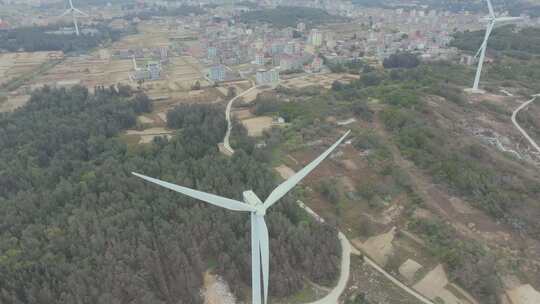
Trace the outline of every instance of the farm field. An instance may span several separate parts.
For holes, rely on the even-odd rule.
[[[15,78],[31,72],[37,69],[43,64],[49,61],[63,58],[63,52],[22,52],[20,53],[10,53],[0,54],[0,86]]]
[[[177,31],[165,21],[144,21],[139,24],[137,34],[126,36],[109,46],[98,49],[88,54],[64,58],[62,53],[54,52],[16,53],[0,54],[0,86],[4,83],[25,75],[30,75],[21,80],[16,93],[6,91],[4,95],[10,95],[9,101],[3,102],[0,111],[11,111],[23,104],[26,97],[32,90],[45,86],[66,87],[77,85],[86,86],[91,92],[97,86],[110,86],[120,84],[141,88],[153,100],[158,111],[155,113],[165,119],[166,111],[178,103],[220,102],[225,100],[228,85],[224,87],[225,93],[211,86],[209,82],[205,77],[205,69],[196,58],[184,55],[179,57],[172,49]],[[161,79],[154,81],[135,82],[129,77],[134,71],[134,63],[132,58],[121,58],[118,54],[127,50],[142,50],[146,57],[136,59],[137,67],[145,67],[147,62],[156,58],[150,57],[152,53],[151,48],[155,49],[162,48],[168,49],[168,62],[162,63]],[[44,69],[38,73],[32,74],[48,61],[63,58],[61,62]],[[239,93],[251,86],[240,82],[233,85]],[[192,90],[195,84],[200,85],[200,90]]]
[[[287,88],[291,88],[300,89],[312,86],[320,86],[326,89],[330,89],[332,84],[335,80],[345,83],[349,83],[353,80],[360,78],[358,75],[346,74],[328,73],[324,74],[322,73],[320,74],[309,74],[299,77],[295,77],[288,79],[284,77],[280,84],[281,85]]]
[[[151,48],[171,48],[172,43],[169,39],[170,30],[166,24],[150,22],[143,22],[138,27],[139,33],[126,36],[108,47],[97,50],[89,54],[68,58],[64,61],[30,83],[30,89],[45,85],[68,86],[79,84],[92,89],[98,85],[108,86],[119,84],[130,85],[134,87],[141,85],[147,91],[148,95],[161,97],[165,96],[173,98],[180,97],[191,90],[192,86],[198,81],[202,87],[206,87],[210,84],[204,79],[202,71],[203,69],[195,58],[187,56],[178,57],[169,52],[169,63],[163,64],[161,79],[156,81],[145,81],[142,85],[130,80],[130,73],[134,73],[134,64],[132,58],[122,59],[117,55],[120,51],[141,49],[147,54]],[[144,67],[147,62],[154,59],[150,57],[137,58],[136,62],[138,67]],[[197,99],[191,93],[190,98]],[[183,94],[174,94],[179,92]]]

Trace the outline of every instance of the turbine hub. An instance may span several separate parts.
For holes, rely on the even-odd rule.
[[[256,212],[255,213],[260,216],[265,216],[266,214],[266,210],[262,205],[258,207]]]
[[[243,196],[244,200],[245,203],[252,206],[256,208],[256,213],[259,215],[263,215],[265,214],[265,210],[264,206],[262,202],[252,190],[243,192]]]

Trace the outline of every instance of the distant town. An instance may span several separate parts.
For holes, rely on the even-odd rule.
[[[188,56],[196,61],[195,68],[203,79],[193,79],[192,84],[205,80],[212,83],[252,78],[258,85],[279,83],[281,75],[297,72],[315,73],[328,72],[334,67],[361,60],[374,66],[380,65],[392,54],[407,52],[418,54],[423,61],[451,60],[470,65],[475,61],[474,54],[464,53],[449,45],[454,32],[481,30],[486,26],[480,21],[483,15],[466,11],[455,13],[418,7],[389,9],[360,7],[346,1],[291,1],[286,5],[321,10],[336,18],[333,22],[317,24],[299,22],[293,25],[265,23],[264,21],[244,22],[241,17],[254,9],[250,2],[218,6],[204,6],[199,2],[138,1],[136,5],[119,5],[108,2],[106,11],[91,7],[87,17],[80,18],[82,35],[94,35],[99,31],[93,24],[107,24],[111,29],[126,31],[131,25],[158,29],[165,39],[152,45],[114,45],[90,55],[95,60],[129,60],[131,64],[122,66],[124,73],[108,81],[134,83],[145,81],[154,81],[169,77],[163,72],[175,64],[173,58]],[[17,17],[6,17],[0,21],[0,30],[30,25],[47,26],[60,23],[62,10],[60,3],[57,12],[52,9],[40,14],[38,8],[34,8],[35,15],[19,11]],[[67,79],[54,80],[46,77],[43,83],[59,85],[82,83],[89,85],[107,84],[106,78],[90,79],[64,73]],[[164,14],[153,14],[158,10],[182,10],[188,6],[192,8],[202,8],[179,18],[168,17]],[[540,26],[540,19],[523,16],[517,27]],[[67,23],[65,27],[47,32],[59,35],[73,35],[74,29]],[[257,9],[276,9],[280,1],[259,2]],[[48,1],[28,1],[27,5],[46,6]],[[18,7],[20,1],[4,1],[4,5]],[[60,58],[63,54],[51,53],[48,57]],[[87,61],[89,55],[80,54]]]

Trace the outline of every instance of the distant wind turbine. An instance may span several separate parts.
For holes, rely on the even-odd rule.
[[[252,265],[252,304],[261,304],[261,300],[266,304],[268,300],[269,268],[269,236],[267,227],[265,221],[265,215],[268,208],[269,208],[284,196],[296,185],[313,170],[327,157],[332,153],[347,136],[351,132],[349,131],[335,143],[331,147],[309,164],[273,190],[263,203],[253,191],[247,191],[243,192],[243,202],[187,188],[146,176],[133,172],[132,174],[145,180],[191,197],[229,210],[238,211],[250,212],[251,218],[251,243]],[[261,270],[262,269],[263,292],[261,295]]]
[[[510,22],[515,21],[523,19],[519,17],[498,17],[496,16],[492,5],[491,0],[487,0],[488,7],[489,11],[489,15],[481,20],[483,21],[487,21],[487,26],[484,40],[480,48],[474,57],[480,56],[476,74],[474,82],[473,87],[470,91],[476,93],[480,93],[483,91],[479,89],[479,85],[483,66],[485,58],[485,55],[489,38],[494,27],[497,22]]]
[[[77,21],[77,15],[81,16],[88,17],[88,14],[85,13],[78,9],[74,7],[72,0],[69,0],[69,7],[61,16],[61,17],[71,14],[72,16],[73,21],[76,34],[78,37],[80,34],[79,29]]]

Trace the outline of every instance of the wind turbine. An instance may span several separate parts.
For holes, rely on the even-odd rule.
[[[251,244],[252,266],[252,304],[261,304],[261,298],[265,304],[268,300],[269,266],[269,235],[265,220],[266,211],[274,204],[284,196],[297,184],[313,170],[327,157],[332,153],[347,136],[350,132],[349,129],[341,138],[322,154],[301,170],[273,190],[263,203],[256,194],[250,190],[243,192],[243,202],[238,201],[180,186],[153,178],[133,172],[132,174],[145,180],[169,189],[216,206],[235,211],[249,212],[251,217]],[[261,270],[262,269],[263,293],[261,296]]]
[[[77,21],[77,15],[88,17],[88,14],[85,13],[78,9],[74,7],[72,0],[69,0],[69,8],[60,16],[62,17],[68,14],[71,14],[72,16],[73,21],[76,34],[78,37],[80,34],[79,29]]]
[[[487,26],[484,40],[480,48],[474,57],[478,58],[480,56],[473,87],[470,91],[474,93],[482,93],[483,91],[479,89],[480,79],[485,58],[485,55],[489,38],[494,27],[497,22],[508,22],[515,21],[523,19],[519,17],[498,17],[496,16],[492,5],[491,0],[487,0],[488,7],[489,11],[489,15],[481,20],[483,21],[487,21]]]

